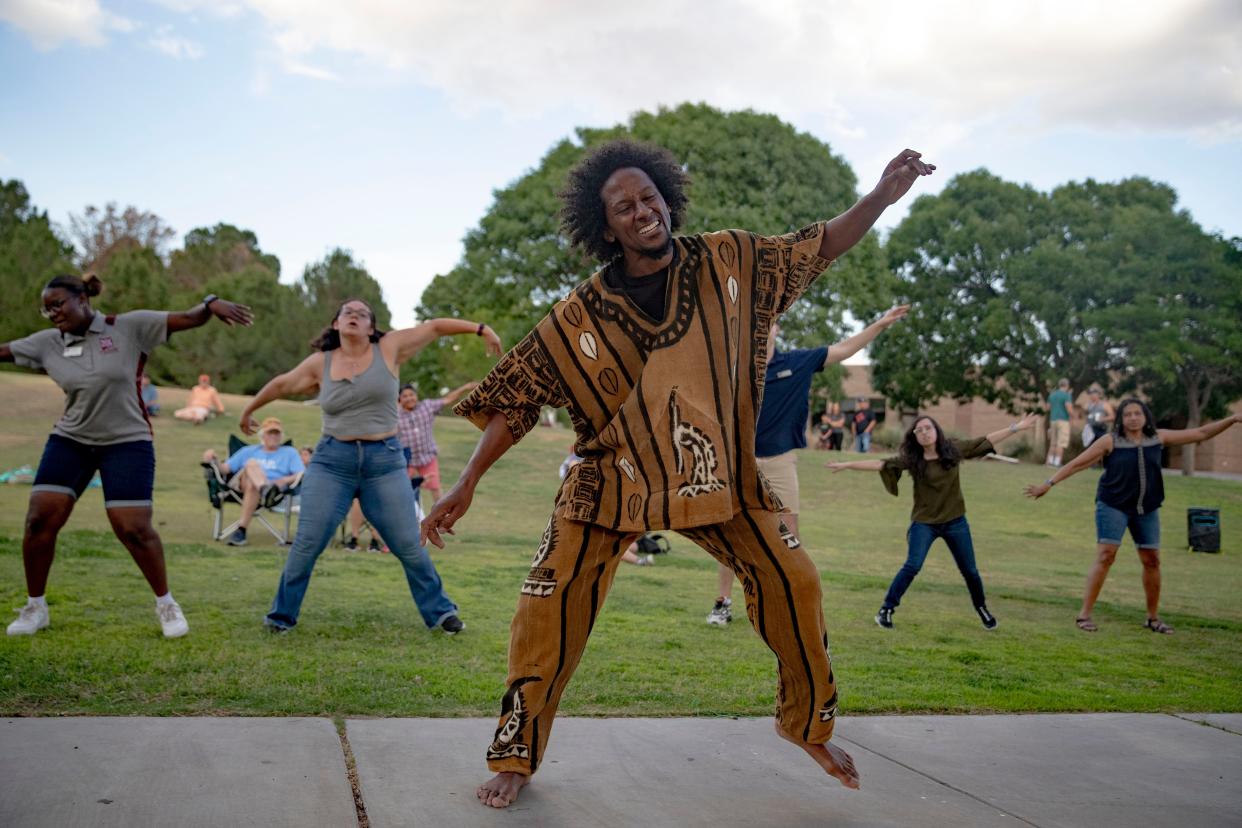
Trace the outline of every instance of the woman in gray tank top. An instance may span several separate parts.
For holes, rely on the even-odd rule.
[[[425,548],[420,545],[415,496],[407,477],[404,451],[397,438],[398,366],[441,335],[477,335],[485,339],[489,353],[499,357],[502,343],[488,325],[457,319],[434,319],[409,328],[385,333],[376,329],[374,312],[366,302],[354,298],[342,304],[331,324],[313,344],[317,351],[292,370],[269,381],[241,413],[241,429],[251,435],[257,428],[253,414],[272,399],[318,393],[323,416],[323,436],[312,456],[302,483],[299,523],[266,624],[274,631],[283,632],[295,626],[315,562],[357,497],[365,515],[404,568],[410,591],[426,626],[454,634],[464,627]]]

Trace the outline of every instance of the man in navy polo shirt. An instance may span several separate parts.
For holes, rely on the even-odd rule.
[[[756,428],[755,452],[759,468],[784,507],[782,521],[791,534],[798,534],[799,492],[796,449],[806,448],[806,430],[809,417],[809,394],[814,375],[830,364],[841,362],[861,350],[883,331],[906,315],[909,306],[901,305],[891,309],[882,317],[855,335],[831,346],[783,351],[775,350],[780,327],[773,322],[768,340],[768,358],[763,402]],[[719,596],[706,620],[709,625],[723,626],[731,622],[731,593],[734,574],[727,566],[718,567]]]

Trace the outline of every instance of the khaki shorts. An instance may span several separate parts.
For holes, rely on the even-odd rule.
[[[786,511],[796,515],[800,512],[799,484],[797,473],[797,452],[793,450],[773,457],[756,458],[758,466],[771,485],[773,490],[784,506]]]
[[[1063,450],[1068,447],[1070,436],[1070,424],[1068,420],[1050,421],[1049,441],[1053,449],[1059,450]]]

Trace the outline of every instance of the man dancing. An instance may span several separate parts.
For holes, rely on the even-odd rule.
[[[777,734],[797,745],[846,787],[859,787],[851,756],[831,743],[837,699],[822,611],[819,572],[778,515],[781,507],[755,460],[755,426],[762,399],[770,326],[832,262],[862,238],[883,211],[935,168],[907,149],[889,163],[875,189],[838,217],[777,238],[735,230],[674,238],[687,208],[686,174],[670,152],[625,140],[607,143],[591,152],[571,173],[563,195],[563,228],[573,243],[607,264],[570,292],[455,410],[484,431],[461,477],[423,522],[424,536],[438,547],[468,509],[482,474],[537,422],[542,405],[568,408],[581,461],[566,476],[521,593],[510,641],[508,687],[487,761],[496,775],[476,791],[481,803],[506,808],[540,765],[559,698],[578,663],[623,551],[641,532],[676,529],[733,570],[743,585],[750,621],[778,658]]]

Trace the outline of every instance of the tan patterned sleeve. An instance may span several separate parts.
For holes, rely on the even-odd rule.
[[[551,328],[550,317],[545,317],[536,328],[503,357],[475,389],[452,409],[455,413],[468,419],[482,431],[494,412],[503,413],[516,443],[537,424],[543,406],[564,407],[569,402],[558,379],[560,375],[543,343],[542,335]]]
[[[759,277],[756,289],[774,291],[774,312],[777,317],[783,314],[833,262],[822,258],[818,254],[826,229],[826,222],[817,222],[798,231],[778,236],[754,236],[755,259]]]

